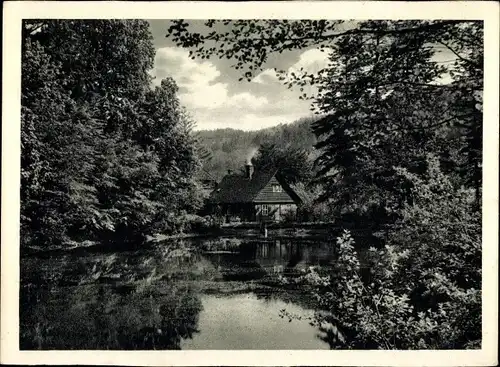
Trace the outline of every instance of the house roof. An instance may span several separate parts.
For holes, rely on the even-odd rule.
[[[260,201],[256,199],[259,194],[274,177],[280,183],[284,190],[288,195],[284,194],[278,201],[283,202],[287,201],[291,202],[299,202],[300,198],[279,176],[276,170],[266,170],[264,171],[255,171],[250,179],[241,174],[229,174],[225,176],[215,189],[210,196],[209,201],[213,203],[246,203]],[[262,201],[273,201],[272,199],[266,200]],[[292,200],[290,201],[290,196]]]
[[[207,170],[203,169],[201,169],[198,174],[198,179],[202,181],[213,181],[215,182],[216,180]]]

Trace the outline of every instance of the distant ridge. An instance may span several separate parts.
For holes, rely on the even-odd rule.
[[[198,137],[202,148],[211,154],[211,158],[204,162],[204,168],[219,181],[226,174],[228,170],[236,171],[240,169],[249,156],[253,154],[262,143],[273,143],[279,146],[289,146],[302,149],[313,152],[313,147],[316,142],[316,138],[311,129],[311,124],[319,119],[319,116],[311,116],[302,118],[294,122],[287,124],[283,124],[254,131],[247,131],[230,128],[224,128],[212,130],[203,130],[195,131]]]

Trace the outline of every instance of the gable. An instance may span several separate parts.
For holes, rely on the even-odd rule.
[[[296,203],[287,191],[274,175],[268,182],[257,194],[254,198],[252,202],[259,203]],[[277,187],[280,191],[276,190]]]

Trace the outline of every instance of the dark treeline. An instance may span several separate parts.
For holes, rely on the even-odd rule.
[[[302,280],[302,286],[310,290],[322,311],[316,320],[328,336],[334,348],[402,349],[455,348],[479,348],[481,344],[481,215],[483,48],[483,22],[453,20],[431,21],[364,21],[348,24],[347,30],[340,31],[343,21],[315,20],[210,20],[205,22],[206,32],[199,27],[193,32],[188,21],[177,19],[169,29],[169,35],[178,45],[190,48],[193,56],[202,58],[219,57],[234,60],[233,68],[241,71],[242,79],[249,81],[264,68],[269,55],[314,47],[329,52],[329,65],[317,73],[279,71],[280,78],[287,87],[303,90],[305,86],[316,86],[317,93],[300,97],[311,100],[314,111],[323,117],[312,124],[317,140],[317,151],[315,179],[318,188],[307,205],[315,207],[319,202],[327,209],[324,214],[351,228],[367,227],[383,240],[374,244],[362,264],[355,250],[357,245],[348,232],[332,241],[340,255],[332,270],[312,269]]]
[[[192,178],[201,166],[189,117],[179,104],[176,83],[170,79],[163,80],[160,86],[153,89],[148,71],[152,68],[155,54],[148,23],[144,21],[103,20],[85,21],[40,20],[23,22],[22,75],[22,137],[21,236],[22,244],[34,244],[40,246],[65,244],[82,240],[96,240],[118,244],[143,241],[146,235],[157,232],[171,232],[175,230],[180,213],[194,210],[200,203],[195,183]]]

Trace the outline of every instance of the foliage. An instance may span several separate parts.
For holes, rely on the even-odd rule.
[[[292,210],[288,210],[290,211],[284,211],[281,215],[280,221],[284,223],[297,223],[298,219],[298,217],[296,211]]]
[[[447,349],[476,348],[480,346],[481,334],[481,235],[480,212],[474,210],[474,197],[469,190],[453,190],[452,182],[440,171],[436,158],[429,161],[429,169],[425,179],[420,178],[404,169],[397,169],[398,173],[412,181],[413,204],[406,204],[400,221],[396,224],[398,228],[391,232],[387,246],[381,250],[371,248],[366,263],[361,264],[354,248],[354,242],[347,231],[337,239],[338,259],[333,269],[312,269],[299,280],[310,286],[320,305],[328,313],[319,313],[316,321],[326,333],[333,348],[431,349]]]
[[[483,63],[483,24],[478,21],[450,20],[371,21],[283,20],[210,20],[206,22],[207,32],[192,32],[188,22],[179,19],[169,28],[169,36],[179,45],[190,48],[193,57],[209,58],[214,55],[234,60],[234,68],[241,71],[242,79],[249,81],[262,70],[270,54],[316,47],[328,54],[329,65],[317,73],[278,71],[281,81],[290,88],[313,87],[312,95],[303,94],[302,98],[312,100],[312,110],[324,116],[312,124],[319,150],[317,179],[322,184],[320,198],[332,208],[334,217],[350,217],[359,226],[363,220],[374,230],[385,229],[386,247],[381,250],[372,249],[366,263],[361,264],[348,233],[338,239],[339,258],[330,271],[324,268],[313,269],[301,279],[313,292],[324,311],[316,320],[335,348],[383,348],[388,349],[479,348],[481,338],[481,227],[480,218],[481,188]]]
[[[461,124],[470,125],[469,120],[476,116],[474,126],[480,130],[481,118],[478,111],[469,102],[468,107],[461,107],[470,97],[471,89],[482,88],[481,76],[477,75],[470,79],[459,70],[465,62],[460,54],[449,67],[435,61],[437,46],[444,43],[454,51],[468,54],[475,51],[475,62],[481,62],[480,45],[468,46],[468,50],[461,50],[460,40],[452,35],[459,27],[462,34],[481,38],[481,25],[476,23],[444,25],[429,32],[423,31],[404,33],[383,33],[392,30],[399,30],[409,26],[405,23],[366,22],[362,26],[375,32],[371,34],[352,34],[339,39],[330,56],[331,66],[316,79],[312,77],[309,82],[319,84],[320,93],[315,100],[315,105],[320,112],[331,114],[314,126],[315,132],[325,137],[317,146],[323,152],[318,161],[322,169],[321,174],[332,173],[323,178],[326,186],[325,197],[334,197],[336,202],[353,211],[365,212],[373,207],[392,222],[390,212],[399,209],[407,199],[404,189],[406,182],[397,179],[392,166],[402,166],[415,173],[421,173],[425,168],[425,153],[434,151],[448,161],[450,171],[460,172],[460,168],[465,163],[469,172],[476,170],[474,159],[464,162],[459,152],[470,135],[458,129]],[[451,82],[444,84],[437,81],[445,77],[450,74]],[[349,195],[338,197],[337,192],[349,192]],[[424,27],[425,23],[409,24],[418,27]],[[464,85],[464,76],[468,83]]]
[[[118,243],[142,241],[165,212],[174,213],[180,210],[191,210],[200,204],[192,177],[199,167],[196,139],[191,132],[192,126],[183,112],[176,95],[177,87],[172,80],[163,80],[161,86],[151,89],[149,71],[153,64],[154,50],[147,22],[114,20],[52,20],[48,21],[28,21],[23,24],[22,95],[22,186],[21,227],[23,244],[50,244],[65,243],[72,239],[96,239]]]
[[[178,102],[176,84],[169,78],[152,90],[148,70],[153,66],[154,50],[146,22],[117,20],[74,21],[70,20],[23,22],[22,92],[21,227],[23,244],[54,245],[82,239],[101,239],[120,244],[142,241],[145,235],[156,232],[179,233],[214,226],[217,220],[190,215],[202,203],[195,177],[202,158],[208,171],[221,175],[227,168],[237,169],[259,148],[256,165],[291,166],[290,181],[308,180],[307,159],[317,158],[319,187],[301,187],[306,198],[303,209],[315,218],[323,213],[369,219],[370,224],[387,229],[385,248],[370,250],[368,258],[361,261],[347,232],[337,240],[339,260],[330,268],[314,268],[298,280],[312,291],[322,309],[316,320],[334,347],[403,349],[478,348],[481,337],[481,230],[480,213],[482,142],[483,33],[481,22],[456,20],[414,21],[366,21],[352,22],[317,20],[207,20],[208,34],[191,32],[185,20],[175,20],[168,33],[179,46],[191,47],[193,57],[209,58],[214,55],[235,60],[234,68],[242,71],[242,79],[251,80],[272,53],[317,47],[329,55],[329,65],[317,74],[280,72],[282,82],[291,87],[313,86],[312,108],[323,117],[259,132],[221,131],[191,133],[193,121]],[[179,312],[175,309],[149,306],[154,319],[149,323],[107,314],[105,298],[84,304],[85,312],[73,307],[64,323],[83,325],[76,334],[92,334],[99,322],[129,327],[138,340],[124,340],[116,333],[90,344],[137,347],[175,346],[179,335],[175,333],[173,342],[153,334]],[[28,343],[41,343],[40,329],[50,335],[49,324],[36,331]],[[186,309],[197,310],[199,301],[187,302]],[[111,264],[104,264],[102,274],[109,276]],[[440,50],[445,50],[451,59],[442,61]],[[143,294],[139,294],[139,309],[145,307]],[[316,197],[324,201],[317,214]],[[65,310],[51,310],[51,315],[63,315]],[[79,305],[78,296],[70,302]],[[314,143],[319,153],[311,152]]]
[[[242,244],[242,240],[237,238],[217,238],[212,240],[210,239],[204,240],[200,245],[201,250],[208,252],[229,251],[233,251],[237,252],[240,248]]]
[[[192,32],[188,21],[178,20],[169,28],[169,36],[179,45],[190,48],[193,57],[209,58],[215,56],[234,60],[234,68],[241,71],[243,79],[250,80],[262,69],[270,54],[316,47],[329,55],[329,65],[317,74],[309,74],[302,70],[289,74],[279,71],[282,81],[289,86],[302,89],[307,85],[315,86],[313,95],[302,95],[313,100],[312,109],[327,116],[312,124],[318,139],[316,147],[320,150],[318,179],[324,184],[323,200],[332,202],[334,208],[338,208],[336,215],[351,214],[378,217],[381,223],[394,221],[393,214],[403,206],[406,199],[404,187],[407,183],[397,180],[393,167],[397,165],[416,173],[425,171],[425,153],[438,152],[449,173],[476,191],[476,206],[480,201],[481,170],[483,30],[481,22],[454,20],[422,21],[362,21],[356,22],[317,20],[210,20],[205,23],[207,30]]]
[[[326,202],[318,202],[318,198],[321,196],[322,190],[322,186],[312,183],[306,184],[299,182],[292,186],[294,190],[301,199],[302,201],[298,208],[298,214],[300,222],[323,222],[332,221],[335,219],[332,215],[333,210]]]
[[[308,182],[312,175],[311,163],[308,155],[305,150],[295,149],[289,146],[282,147],[275,144],[264,143],[260,145],[256,155],[252,159],[252,163],[256,169],[261,169],[265,170],[272,169],[278,169],[279,174],[283,177],[286,182],[290,184],[294,184],[300,182]]]

